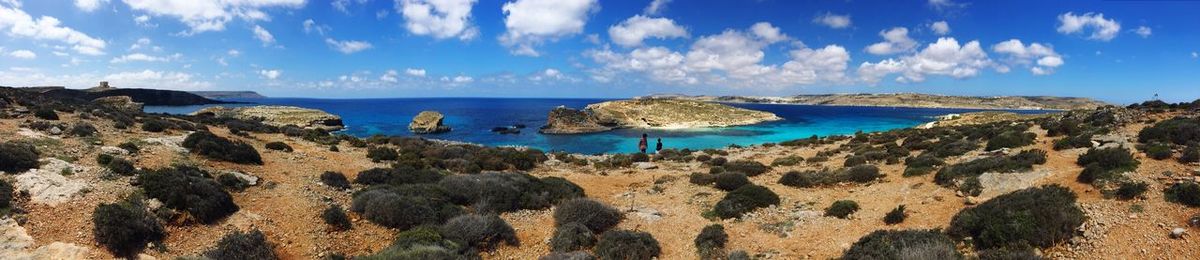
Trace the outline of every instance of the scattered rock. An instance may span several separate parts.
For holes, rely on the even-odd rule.
[[[645,170],[652,169],[657,169],[658,167],[655,163],[649,162],[636,162],[632,165],[637,169]]]
[[[973,196],[968,196],[964,198],[964,204],[969,205],[975,205],[979,203],[979,199]]]
[[[416,134],[431,134],[447,132],[451,131],[451,127],[443,125],[444,116],[440,113],[435,111],[423,111],[414,117],[412,121],[409,125],[409,130]]]
[[[979,197],[982,198],[990,198],[1022,189],[1028,188],[1033,186],[1040,180],[1051,175],[1051,171],[1045,169],[1041,169],[1025,173],[998,173],[990,172],[982,174],[978,177],[983,190]]]
[[[22,227],[11,218],[5,218],[0,221],[0,259],[86,259],[88,254],[88,248],[71,243],[55,242],[35,249],[30,252],[30,247],[34,245],[34,239],[27,233],[26,229]]]
[[[149,144],[155,144],[164,146],[167,148],[176,152],[187,153],[189,149],[182,147],[182,142],[186,139],[186,135],[179,136],[168,136],[148,138],[143,139],[143,141]]]
[[[637,207],[629,211],[632,215],[641,218],[650,222],[659,221],[662,217],[661,213],[655,209],[643,207]]]
[[[70,171],[76,173],[88,171],[86,167],[71,164],[68,162],[55,158],[46,158],[41,160],[42,166],[37,169],[32,169],[16,176],[16,189],[29,192],[32,202],[50,205],[55,205],[67,201],[87,187],[86,183],[80,180],[69,179],[61,174],[65,171]]]
[[[52,135],[61,135],[63,130],[56,126],[51,128],[47,131]]]
[[[246,182],[248,185],[253,186],[257,185],[259,178],[248,174],[236,171],[228,171],[230,172],[225,172],[232,175]]]
[[[124,156],[129,155],[129,151],[122,148],[110,146],[104,146],[100,148],[101,153],[105,154],[116,155]]]
[[[1184,228],[1178,227],[1180,228],[1175,228],[1171,230],[1170,237],[1175,239],[1179,239],[1183,238],[1184,235],[1186,230]]]

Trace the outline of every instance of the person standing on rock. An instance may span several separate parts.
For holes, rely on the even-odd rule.
[[[638,144],[638,148],[642,154],[646,153],[646,151],[648,147],[648,143],[647,139],[648,135],[644,133],[643,134]]]
[[[657,139],[656,150],[655,149],[656,154],[660,153],[663,148],[663,146],[661,138],[655,138]]]

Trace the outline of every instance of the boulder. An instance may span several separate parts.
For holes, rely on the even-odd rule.
[[[435,111],[423,111],[414,117],[412,121],[409,125],[409,130],[416,134],[431,134],[447,132],[451,131],[451,127],[443,125],[444,116],[440,113]]]
[[[1176,227],[1178,228],[1171,229],[1173,230],[1170,233],[1170,237],[1175,239],[1179,239],[1183,238],[1184,235],[1186,230],[1183,228]]]
[[[588,112],[564,107],[560,106],[550,111],[547,120],[547,124],[538,131],[544,134],[577,134],[609,131],[615,127],[602,124],[599,118]]]
[[[259,178],[248,174],[236,171],[230,171],[226,173],[228,173],[239,179],[246,182],[248,185],[253,186],[257,185],[258,183]]]
[[[70,199],[89,186],[82,180],[70,179],[63,175],[64,172],[71,172],[75,174],[82,174],[90,168],[77,165],[55,158],[45,158],[41,160],[42,164],[38,169],[32,169],[16,176],[16,183],[15,188],[21,191],[28,192],[32,202],[44,204],[53,206],[66,201]]]
[[[192,115],[201,115],[212,116],[222,118],[232,118],[250,121],[257,121],[261,120],[264,124],[280,127],[292,125],[308,129],[320,129],[330,131],[340,130],[344,128],[343,120],[340,117],[321,110],[289,106],[259,106],[237,107],[230,108],[218,106],[214,106],[192,113]]]
[[[128,96],[108,96],[94,99],[92,102],[99,105],[108,107],[127,114],[138,114],[143,112],[144,104],[142,103],[134,102],[132,98]]]
[[[658,167],[655,163],[651,162],[636,162],[632,165],[637,169],[646,170],[653,169],[657,169]]]
[[[102,146],[100,149],[101,153],[106,154],[112,155],[125,156],[129,155],[129,151],[122,148],[111,146]]]

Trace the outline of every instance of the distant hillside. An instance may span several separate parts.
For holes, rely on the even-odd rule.
[[[60,88],[18,88],[22,90],[40,93],[54,97],[75,99],[90,100],[102,97],[115,96],[129,96],[134,102],[138,102],[150,106],[178,106],[193,105],[216,104],[229,103],[203,97],[198,95],[182,91],[149,89],[139,89],[109,88],[101,90],[97,89],[84,90]]]
[[[1092,109],[1110,104],[1088,98],[1068,97],[1033,96],[998,96],[992,97],[950,96],[910,93],[898,93],[894,94],[839,94],[801,95],[782,97],[713,96],[653,95],[641,98],[662,98],[696,100],[716,102],[791,104],[847,106],[917,107],[928,108],[961,108],[984,109],[1035,109],[1058,110]]]
[[[213,99],[249,99],[266,98],[266,97],[256,92],[252,91],[191,91],[190,93],[198,95],[206,98]]]

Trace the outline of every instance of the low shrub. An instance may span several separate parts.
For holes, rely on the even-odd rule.
[[[213,159],[242,164],[263,164],[262,158],[254,147],[244,142],[235,142],[206,131],[197,131],[187,136],[181,146],[190,149],[192,153],[196,153]]]
[[[847,157],[843,164],[843,167],[852,167],[866,164],[867,162],[867,158],[862,156],[850,156],[848,157]]]
[[[274,250],[274,245],[268,241],[263,233],[257,229],[251,232],[245,233],[238,231],[228,234],[219,240],[216,247],[206,252],[203,256],[213,259],[225,259],[268,260],[279,259]]]
[[[1076,164],[1085,167],[1084,171],[1078,176],[1077,180],[1086,183],[1099,184],[1103,182],[1114,181],[1119,178],[1121,173],[1135,170],[1140,164],[1128,150],[1124,148],[1116,147],[1115,148],[1095,149],[1090,149],[1084,154],[1078,157]]]
[[[6,181],[0,178],[0,210],[8,209],[12,206],[12,202],[14,189],[12,185]]]
[[[892,225],[901,223],[907,218],[908,214],[904,205],[899,205],[894,209],[888,212],[883,219],[886,224]]]
[[[726,172],[726,173],[715,174],[714,187],[725,191],[729,191],[734,190],[745,185],[750,184],[750,182],[747,176],[739,172]]]
[[[508,223],[496,215],[486,215],[465,214],[452,218],[440,227],[440,231],[443,237],[458,244],[474,248],[478,248],[484,251],[489,251],[494,248],[497,244],[502,243],[512,246],[518,245],[518,240],[516,236],[515,231]]]
[[[729,260],[750,260],[752,259],[748,253],[746,251],[742,250],[738,250],[730,253],[726,259]]]
[[[1182,153],[1178,161],[1182,163],[1193,163],[1200,162],[1200,144],[1193,144],[1185,148]]]
[[[0,143],[0,170],[10,174],[17,174],[39,166],[38,160],[40,155],[36,148],[28,144],[8,141],[10,142]]]
[[[153,118],[148,118],[142,121],[141,130],[148,132],[152,132],[156,133],[165,131],[165,130],[170,128],[170,122],[161,119]],[[231,129],[231,131],[236,131],[235,129]]]
[[[1157,142],[1170,143],[1181,145],[1187,145],[1194,142],[1200,142],[1200,119],[1179,117],[1156,123],[1152,126],[1144,128],[1138,133],[1138,141],[1142,143],[1153,143]]]
[[[982,193],[983,189],[982,183],[977,176],[971,176],[963,179],[962,183],[958,185],[958,191],[968,196],[978,196]]]
[[[1148,157],[1152,159],[1159,160],[1164,160],[1172,157],[1173,153],[1170,146],[1166,144],[1160,143],[1153,143],[1145,147],[1145,152]]]
[[[136,154],[136,153],[140,152],[140,147],[134,143],[130,142],[126,142],[119,144],[117,147],[121,148],[127,151],[132,154]]]
[[[992,151],[1004,148],[1015,148],[1033,144],[1036,134],[1030,133],[1028,132],[1006,131],[988,139],[985,150]]]
[[[278,142],[272,142],[265,144],[265,148],[271,150],[281,151],[286,152],[292,152],[293,148],[289,145],[285,143],[276,141]]]
[[[550,241],[550,247],[553,252],[569,252],[582,250],[586,250],[594,246],[597,241],[596,235],[591,229],[584,225],[577,222],[571,222],[557,227]]]
[[[110,154],[106,154],[102,153],[97,155],[96,161],[98,165],[104,166],[112,162],[112,160],[117,158]]]
[[[801,156],[787,156],[783,157],[777,158],[772,161],[771,166],[792,166],[797,165],[805,161]]]
[[[701,259],[710,259],[714,260],[721,259],[725,254],[725,246],[728,240],[728,236],[725,231],[723,226],[719,224],[712,224],[703,228],[696,238],[694,240],[694,244]]]
[[[96,128],[92,125],[88,123],[82,122],[78,122],[73,125],[69,131],[69,134],[79,137],[88,137],[95,136],[98,132]]]
[[[372,255],[355,257],[355,259],[372,260],[413,259],[459,259],[464,257],[458,254],[460,250],[460,246],[453,242],[444,239],[439,232],[437,227],[429,226],[420,226],[399,233],[394,241],[392,245]]]
[[[1036,150],[1031,150],[1023,151],[1015,155],[1007,156],[993,156],[960,163],[944,167],[935,174],[935,182],[940,185],[947,186],[953,185],[956,181],[967,177],[978,176],[986,172],[1007,173],[1027,171],[1032,169],[1033,165],[1041,164],[1045,163],[1046,157],[1046,151]]]
[[[596,255],[601,259],[607,260],[612,259],[652,259],[658,257],[661,251],[658,241],[650,234],[645,232],[621,230],[606,231],[602,234],[596,246],[595,251]]]
[[[157,199],[165,206],[176,210],[185,211],[196,220],[203,224],[209,224],[230,215],[239,210],[229,193],[221,188],[220,184],[212,180],[206,172],[197,168],[185,166],[175,166],[175,167],[141,172],[138,178],[142,189],[147,196]]]
[[[227,189],[231,191],[237,191],[239,192],[244,190],[250,186],[249,182],[240,178],[236,176],[231,173],[223,173],[217,176],[216,180],[220,184]]]
[[[339,172],[327,171],[320,175],[320,179],[321,183],[325,185],[336,189],[343,190],[347,190],[351,188],[351,184],[343,174]]]
[[[765,187],[751,184],[745,185],[728,193],[725,197],[714,205],[713,212],[721,219],[737,218],[748,212],[752,211],[758,208],[767,207],[772,205],[776,205],[781,201],[777,194]]]
[[[784,174],[777,183],[787,186],[806,188],[825,186],[848,182],[859,183],[869,183],[883,176],[879,172],[878,166],[870,165],[860,165],[836,171],[823,170],[821,171],[807,171],[803,172],[793,171]]]
[[[712,166],[722,166],[727,163],[729,163],[727,159],[723,157],[715,157],[705,162],[709,165]]]
[[[154,216],[148,213],[139,201],[124,201],[112,204],[103,203],[97,206],[92,214],[93,234],[97,242],[118,257],[131,257],[137,255],[149,243],[161,241],[167,235],[163,227]]]
[[[1181,204],[1192,207],[1200,207],[1200,184],[1193,182],[1181,182],[1172,185],[1165,190],[1164,193],[1166,200],[1172,202]]]
[[[1023,244],[1043,248],[1049,247],[1066,241],[1074,235],[1075,229],[1081,225],[1086,217],[1083,212],[1076,204],[1076,195],[1069,189],[1056,185],[1048,185],[1039,187],[1029,188],[998,196],[973,207],[962,210],[952,218],[947,233],[957,238],[972,237],[977,249],[986,249]]]
[[[847,169],[843,172],[843,176],[841,179],[844,181],[860,183],[864,183],[871,182],[883,176],[879,173],[879,169],[873,165],[859,165]]]
[[[1143,182],[1128,181],[1124,181],[1120,183],[1118,188],[1114,191],[1114,195],[1119,199],[1124,200],[1128,200],[1136,198],[1141,196],[1147,191],[1149,187],[1147,183]]]
[[[371,159],[374,162],[389,161],[393,161],[399,159],[399,153],[395,150],[390,148],[377,146],[368,148],[367,154],[367,158]]]
[[[848,200],[839,200],[832,203],[829,207],[825,209],[825,216],[830,216],[844,219],[855,212],[859,210],[859,206],[856,201]]]
[[[646,162],[650,161],[650,158],[648,154],[644,153],[634,153],[630,155],[630,160],[633,162]]]
[[[961,139],[945,138],[933,143],[926,153],[940,158],[944,158],[954,156],[959,156],[976,149],[979,147],[978,143],[969,140]]]
[[[689,177],[689,182],[693,184],[705,186],[713,184],[715,181],[716,176],[712,174],[696,172],[697,173],[692,173]]]
[[[1092,134],[1083,134],[1070,136],[1065,137],[1054,142],[1053,149],[1058,150],[1092,147]]]
[[[355,178],[354,183],[366,185],[387,184],[397,185],[408,184],[435,183],[443,179],[445,175],[437,170],[429,169],[414,170],[410,167],[403,166],[399,168],[374,168],[362,171]]]
[[[946,162],[940,158],[924,154],[916,157],[909,157],[905,159],[906,168],[903,174],[904,177],[925,175],[933,171],[935,167],[943,166]]]
[[[34,116],[39,119],[46,120],[59,120],[59,116],[58,116],[57,112],[50,108],[42,107],[43,108],[38,108],[34,110]]]
[[[1033,247],[1027,245],[1019,246],[1010,246],[987,249],[977,251],[978,258],[982,260],[1019,260],[1030,259],[1028,260],[1045,259],[1036,252]]]
[[[509,173],[490,172],[478,174],[468,175],[463,174],[446,176],[438,184],[450,193],[455,202],[461,205],[470,205],[476,212],[493,213],[508,212],[523,209],[538,209],[547,208],[561,201],[584,196],[581,188],[563,179],[556,179],[549,181],[537,178],[524,173]]]
[[[588,228],[594,233],[602,233],[615,226],[622,220],[623,216],[621,212],[600,202],[586,198],[579,198],[562,202],[555,209],[553,214],[556,226],[561,227],[571,223],[578,223]]]
[[[348,230],[352,228],[352,223],[343,210],[343,208],[337,205],[331,205],[322,212],[321,217],[324,221],[324,222],[335,230],[340,231]]]
[[[842,254],[842,259],[960,259],[964,257],[956,250],[956,243],[937,229],[931,230],[877,230],[861,238]]]
[[[770,170],[770,168],[763,164],[756,161],[746,160],[736,160],[725,163],[722,167],[727,171],[734,172],[739,172],[744,174],[750,177],[756,176],[766,172]]]
[[[572,252],[553,252],[547,255],[541,257],[537,260],[594,260],[597,258],[595,256],[586,251],[574,251]]]
[[[406,184],[408,185],[393,186],[387,185],[369,188],[354,195],[350,210],[359,214],[369,221],[389,228],[406,229],[423,225],[438,225],[453,217],[463,213],[463,209],[452,203],[448,193],[437,185],[425,184]]]
[[[113,173],[125,176],[130,176],[136,171],[135,167],[132,162],[122,158],[112,158],[103,166]]]

